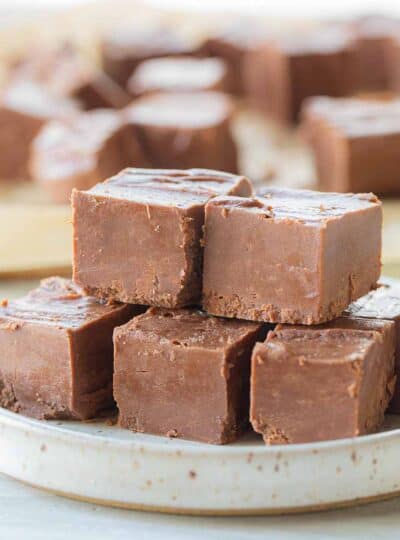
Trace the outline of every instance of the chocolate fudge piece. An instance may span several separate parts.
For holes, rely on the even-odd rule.
[[[130,78],[127,87],[131,94],[135,97],[160,91],[180,91],[184,92],[193,91],[205,91],[209,90],[228,91],[228,73],[227,66],[224,61],[218,58],[160,58],[147,60],[141,63]]]
[[[355,48],[351,33],[338,27],[329,27],[305,31],[292,35],[287,35],[277,38],[248,54],[245,61],[245,80],[250,101],[276,121],[282,124],[288,124],[297,121],[302,103],[305,98],[316,95],[343,96],[351,94],[357,87]]]
[[[395,18],[379,15],[368,15],[352,21],[351,26],[355,34],[356,57],[358,70],[359,84],[360,89],[370,91],[388,90],[391,86],[393,68],[390,53],[392,39],[400,30],[400,20]]]
[[[116,29],[111,33],[103,38],[101,45],[101,51],[102,65],[105,72],[115,81],[122,86],[125,86],[128,80],[137,67],[142,61],[155,58],[174,56],[187,56],[196,55],[200,52],[198,45],[190,42],[180,34],[173,30],[164,26],[156,26],[145,28],[131,28],[125,27]]]
[[[115,111],[108,109],[98,109],[93,111],[80,113],[64,121],[52,121],[45,125],[34,140],[31,148],[29,168],[34,179],[47,190],[52,200],[59,203],[68,202],[73,188],[85,190],[117,173],[129,165],[144,167],[149,165],[140,145],[132,133],[131,127],[123,123],[123,117]]]
[[[7,302],[3,301],[0,310],[0,393],[0,406],[40,419],[89,419],[101,410],[113,405],[112,387],[113,359],[112,335],[114,327],[125,323],[142,309],[134,306],[101,304],[93,298],[84,296],[80,288],[69,280],[58,278],[50,278],[42,281],[39,287],[18,300]]]
[[[235,173],[238,169],[237,149],[231,133],[231,121],[233,114],[233,107],[230,98],[224,94],[216,92],[204,92],[176,93],[172,92],[152,94],[135,101],[131,106],[126,109],[126,117],[135,129],[153,167],[162,168],[177,168],[182,169],[194,167],[215,169]]]
[[[308,324],[315,324],[334,319],[353,301],[370,291],[376,283],[380,272],[382,210],[380,201],[373,194],[345,195],[270,187],[253,199],[222,196],[212,200],[206,205],[205,220],[205,241],[203,279],[203,307],[207,312],[216,315],[262,321]]]
[[[245,85],[243,69],[245,59],[248,53],[259,46],[261,43],[265,42],[270,33],[270,31],[256,20],[248,18],[241,18],[241,22],[230,24],[211,33],[204,43],[203,48],[205,53],[212,56],[222,58],[228,67],[228,91],[237,95],[243,95],[245,92]]]
[[[109,298],[132,303],[156,305],[163,307],[181,307],[200,303],[201,295],[202,248],[201,243],[205,204],[212,197],[225,193],[247,196],[252,190],[250,182],[244,177],[216,171],[193,169],[185,171],[171,170],[127,169],[116,176],[86,192],[74,190],[72,195],[74,236],[74,279],[89,292],[101,298]]]
[[[394,370],[394,323],[389,321],[342,318],[329,324],[317,327],[285,326],[280,324],[274,331],[269,333],[266,342],[256,344],[252,357],[250,420],[254,430],[262,434],[266,444],[302,443],[352,437],[375,431],[383,422],[385,410],[392,395],[395,381]]]
[[[313,151],[319,186],[321,190],[344,192],[373,191],[380,194],[391,195],[400,193],[400,172],[398,166],[398,150],[400,143],[400,100],[372,100],[362,99],[317,97],[306,102],[302,114],[302,129]]]
[[[352,316],[375,320],[380,319],[392,320],[395,324],[396,342],[395,369],[397,377],[397,381],[393,397],[389,407],[390,412],[400,414],[400,281],[389,282],[380,283],[379,287],[350,305],[348,309],[343,313],[347,316]]]
[[[214,318],[194,309],[170,310],[151,307],[147,312],[125,325],[116,329],[114,333],[115,368],[114,373],[114,395],[120,412],[119,421],[121,426],[135,431],[203,441],[208,443],[223,444],[236,440],[248,425],[250,358],[255,341],[262,336],[262,324]]]
[[[28,80],[44,86],[50,91],[56,95],[73,98],[80,104],[83,109],[89,110],[97,108],[123,108],[129,103],[130,97],[122,88],[103,72],[86,61],[71,44],[67,43],[55,48],[37,48],[30,52],[28,56],[20,62],[13,72],[13,78],[17,80]]]
[[[71,100],[54,97],[45,88],[29,83],[15,83],[4,91],[0,99],[0,152],[2,157],[0,161],[0,179],[29,179],[28,165],[29,151],[31,143],[42,127],[50,119],[67,117],[77,111],[77,107]]]

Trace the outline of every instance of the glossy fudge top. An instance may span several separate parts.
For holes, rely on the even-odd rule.
[[[199,310],[193,309],[186,309],[172,310],[152,307],[147,312],[133,319],[123,327],[124,333],[146,341],[161,343],[166,342],[172,345],[192,348],[197,347],[208,349],[225,349],[245,337],[250,332],[262,327],[259,323],[213,317]]]
[[[224,62],[218,58],[191,58],[183,57],[171,58],[167,57],[147,60],[141,63],[135,71],[128,84],[130,90],[134,93],[141,93],[150,90],[171,90],[206,89],[218,83],[226,73],[226,67]]]
[[[298,358],[300,366],[306,363],[338,363],[356,361],[367,351],[371,344],[371,339],[379,333],[384,332],[386,328],[393,324],[387,321],[379,321],[353,318],[348,320],[344,317],[326,324],[309,327],[298,325],[279,325],[269,334],[265,343],[273,355],[274,349],[277,355],[284,353],[293,358]]]
[[[63,121],[54,120],[46,124],[42,129],[33,144],[35,149],[43,156],[40,160],[41,176],[45,178],[57,178],[72,174],[77,170],[91,170],[95,164],[96,153],[107,138],[113,134],[121,125],[121,118],[116,112],[106,109],[97,109],[97,110],[74,115]]]
[[[244,209],[263,218],[272,218],[276,220],[294,220],[306,223],[323,224],[330,220],[340,218],[347,214],[382,205],[374,194],[351,194],[325,193],[308,190],[300,190],[285,188],[277,188],[271,187],[262,189],[256,197],[250,199],[237,197],[219,197],[209,202],[214,206],[220,206],[226,214],[237,209]]]
[[[137,100],[125,110],[128,121],[138,124],[146,124],[154,126],[195,129],[203,128],[217,124],[229,119],[233,111],[232,101],[228,96],[219,92],[204,91],[200,92],[177,92],[155,93],[141,98]]]
[[[372,291],[363,297],[351,304],[345,312],[346,315],[352,315],[358,317],[370,317],[374,319],[400,319],[400,282],[394,283],[392,284],[389,282],[380,285],[376,290]]]
[[[86,193],[98,196],[164,206],[173,206],[184,208],[199,204],[204,204],[209,198],[222,194],[234,193],[240,196],[247,196],[253,192],[250,182],[246,177],[233,175],[228,173],[203,169],[175,170],[164,170],[129,168],[104,182],[96,185]]]
[[[81,288],[68,279],[53,277],[41,281],[40,286],[27,294],[24,298],[8,302],[4,301],[0,311],[0,323],[13,324],[21,324],[25,322],[43,324],[64,328],[77,328],[122,307],[122,304],[104,304],[92,297],[85,296]]]
[[[355,98],[340,98],[316,97],[307,100],[303,109],[303,117],[307,120],[319,119],[327,122],[331,125],[337,127],[349,136],[384,134],[388,132],[400,132],[400,99],[386,100],[371,100]]]

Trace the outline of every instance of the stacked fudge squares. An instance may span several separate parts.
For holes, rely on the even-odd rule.
[[[1,406],[38,418],[88,419],[117,403],[120,425],[133,431],[221,444],[232,442],[251,427],[269,444],[297,443],[356,436],[374,431],[381,426],[386,408],[400,413],[400,385],[396,385],[396,373],[400,368],[400,285],[396,282],[378,282],[380,270],[382,212],[380,201],[372,194],[341,194],[272,188],[254,194],[251,182],[245,177],[207,169],[171,170],[129,168],[86,191],[73,191],[73,281],[51,277],[22,299],[2,303],[0,308]]]

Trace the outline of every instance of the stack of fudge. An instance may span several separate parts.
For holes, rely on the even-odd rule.
[[[297,443],[357,436],[378,430],[388,408],[400,414],[400,385],[396,385],[396,373],[400,368],[400,284],[386,281],[378,283],[380,272],[382,210],[380,201],[372,194],[336,194],[278,188],[264,189],[255,195],[249,179],[223,172],[202,169],[164,170],[129,168],[90,189],[73,191],[73,281],[51,277],[22,299],[2,303],[0,310],[0,345],[1,405],[17,412],[43,419],[89,419],[117,403],[120,426],[134,431],[220,444],[233,442],[252,427],[269,444]]]
[[[380,111],[372,112],[374,104],[365,99],[365,111],[358,114],[369,121],[363,123],[351,113],[349,119],[342,116],[342,109],[350,108],[343,101],[358,93],[400,92],[400,62],[399,19],[371,16],[355,20],[309,25],[283,34],[254,19],[244,20],[204,31],[201,39],[190,38],[178,29],[162,24],[117,28],[103,37],[99,45],[100,67],[86,61],[70,43],[51,49],[40,47],[31,51],[14,66],[0,100],[0,150],[3,156],[0,165],[0,179],[31,179],[44,188],[55,203],[67,203],[73,188],[86,190],[128,166],[139,167],[187,169],[194,166],[228,171],[235,174],[240,170],[240,150],[232,133],[232,124],[238,98],[255,110],[282,125],[292,126],[309,113],[301,113],[307,99],[317,96],[328,96],[332,103],[321,112],[332,138],[344,138],[352,153],[348,158],[342,142],[324,143],[325,139],[311,145],[315,155],[320,188],[325,191],[372,191],[382,194],[398,194],[400,190],[395,155],[390,149],[381,150],[381,138],[395,140],[399,129],[389,109],[398,109],[397,100],[388,105],[387,123],[383,122]],[[368,152],[373,166],[363,166],[361,151]],[[381,175],[381,162],[388,163],[388,176]]]

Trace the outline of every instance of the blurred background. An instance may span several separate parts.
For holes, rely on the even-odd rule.
[[[371,176],[367,189],[381,194],[384,200],[384,274],[400,278],[400,157],[400,125],[390,107],[396,107],[400,84],[396,66],[400,66],[400,3],[396,1],[343,1],[181,0],[85,0],[16,0],[0,2],[0,75],[3,93],[0,114],[0,298],[16,296],[31,288],[37,279],[54,274],[71,275],[71,232],[69,196],[72,187],[86,189],[126,166],[222,168],[247,175],[257,184],[320,189],[324,187],[323,175],[318,168],[319,151],[300,112],[303,99],[322,94],[336,99],[355,98],[379,104],[362,136],[370,136],[371,122],[391,117],[390,133],[399,137],[391,144],[391,170],[379,166],[379,158],[365,160],[365,176]],[[382,188],[381,176],[391,175],[390,188]],[[387,135],[388,126],[371,128]],[[289,74],[282,75],[284,65]]]

